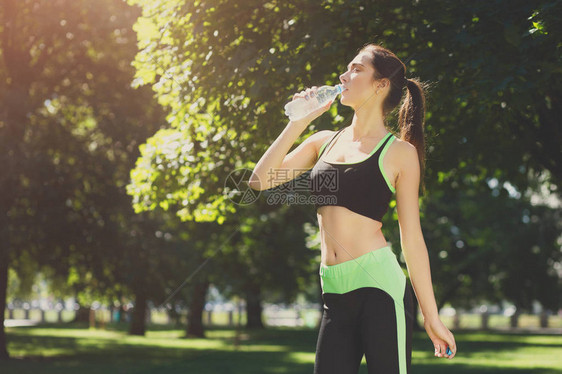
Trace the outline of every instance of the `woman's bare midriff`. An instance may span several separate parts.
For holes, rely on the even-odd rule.
[[[382,223],[356,213],[342,206],[320,206],[317,211],[317,216],[320,228],[321,244],[321,262],[326,265],[333,265],[349,261],[374,250],[381,248],[388,244],[381,231]]]

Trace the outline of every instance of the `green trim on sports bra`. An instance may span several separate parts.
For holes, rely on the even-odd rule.
[[[379,168],[389,188],[392,192],[393,193],[395,193],[395,189],[390,182],[390,180],[383,168],[383,159],[390,145],[396,138],[394,135],[387,143],[383,149],[379,157],[378,164],[379,164]]]
[[[320,154],[322,154],[323,150],[328,143],[329,143],[330,139],[328,139],[321,147],[317,155],[317,161],[318,159]]]
[[[329,137],[327,141],[322,145],[317,155],[317,163],[319,160],[321,154],[322,156],[322,153],[325,147],[333,140],[334,140],[338,133],[344,131],[345,128],[341,128],[341,129],[336,131],[336,135],[335,133],[334,135]]]

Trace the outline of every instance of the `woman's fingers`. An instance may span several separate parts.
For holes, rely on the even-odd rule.
[[[456,352],[456,343],[453,335],[449,330],[448,333],[446,337],[446,346],[443,347],[443,352],[445,356],[446,357],[450,359],[451,358],[455,356]],[[449,351],[446,350],[448,349]]]
[[[301,91],[293,95],[293,101],[296,98],[305,97],[306,93],[306,91]]]
[[[456,355],[456,346],[454,342],[452,343],[448,343],[442,342],[444,343],[438,344],[435,347],[435,351],[434,355],[438,357],[445,357],[451,359]],[[450,355],[447,350],[447,348],[451,351]]]
[[[317,88],[318,87],[314,86],[307,90],[308,93],[310,98],[314,98],[316,95]]]
[[[297,98],[304,98],[307,100],[309,100],[315,97],[316,96],[317,86],[313,86],[310,88],[308,88],[293,95],[293,100]]]
[[[454,337],[451,337],[451,339],[449,343],[448,341],[448,346],[451,352],[451,353],[448,358],[450,359],[454,357],[456,354],[457,349],[455,339],[454,341]]]
[[[442,352],[441,347],[442,345],[441,344],[437,344],[435,347],[435,351],[434,355],[438,357],[441,357]]]
[[[439,340],[439,342],[433,347],[435,347],[435,351],[434,355],[438,357],[441,357],[446,354],[446,348],[447,344],[445,341],[441,340]]]

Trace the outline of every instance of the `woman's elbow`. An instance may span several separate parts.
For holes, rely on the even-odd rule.
[[[262,191],[263,189],[263,187],[258,176],[253,173],[252,174],[249,179],[250,180],[244,181],[248,186],[253,189],[258,191]]]
[[[273,184],[272,186],[272,182],[270,179],[269,184],[262,181],[268,178],[263,178],[258,175],[257,173],[253,172],[250,177],[249,180],[245,181],[249,187],[257,191],[263,191],[269,189],[270,189],[275,186]]]

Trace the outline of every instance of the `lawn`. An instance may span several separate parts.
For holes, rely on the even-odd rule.
[[[126,326],[111,324],[105,330],[91,329],[79,324],[49,324],[36,326],[7,328],[9,351],[14,359],[0,363],[1,374],[86,373],[104,374],[117,373],[164,373],[227,374],[312,373],[317,330],[305,328],[269,328],[264,331],[249,331],[215,327],[209,328],[205,339],[183,339],[183,330],[152,324],[144,337],[126,335]],[[522,373],[545,374],[562,373],[562,337],[558,335],[537,335],[494,332],[454,331],[458,348],[457,356],[452,360],[433,357],[433,344],[424,332],[415,332],[412,363],[412,374],[465,373]],[[360,373],[367,374],[366,362],[364,358]]]

